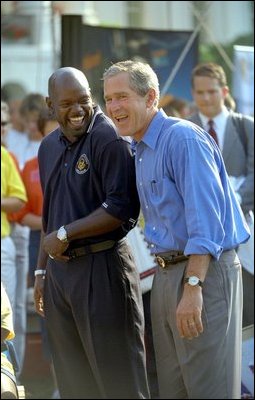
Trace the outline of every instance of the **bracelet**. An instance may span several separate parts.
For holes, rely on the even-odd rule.
[[[38,269],[34,271],[34,275],[35,277],[39,275],[46,275],[46,269]]]

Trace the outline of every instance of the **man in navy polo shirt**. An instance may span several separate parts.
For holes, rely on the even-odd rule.
[[[55,370],[61,398],[83,399],[88,398],[125,398],[140,399],[149,398],[145,364],[144,333],[144,325],[139,278],[130,250],[125,241],[125,234],[135,223],[139,213],[139,203],[136,189],[134,164],[128,143],[118,136],[112,123],[92,101],[88,80],[81,71],[70,67],[58,69],[49,79],[49,96],[47,100],[48,107],[55,115],[60,127],[47,136],[42,142],[38,154],[41,182],[44,196],[43,215],[43,227],[34,291],[36,310],[41,315],[45,315]]]

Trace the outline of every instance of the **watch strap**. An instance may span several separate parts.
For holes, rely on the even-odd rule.
[[[198,281],[196,285],[191,285],[189,286],[193,286],[200,285],[198,286],[202,287],[203,283],[198,277],[195,277],[199,280]],[[185,277],[184,279],[184,283],[186,283],[190,284],[189,281],[189,280],[191,277],[190,275],[189,277]]]

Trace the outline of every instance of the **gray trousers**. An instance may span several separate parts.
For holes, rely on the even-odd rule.
[[[240,262],[235,251],[231,250],[223,253],[219,261],[212,260],[202,289],[203,299],[202,319],[204,331],[200,336],[191,340],[180,338],[176,324],[176,310],[183,291],[183,277],[187,262],[182,262],[163,269],[159,266],[154,279],[151,296],[152,325],[160,395],[160,399],[237,399],[241,397],[241,357],[242,335],[242,279]]]

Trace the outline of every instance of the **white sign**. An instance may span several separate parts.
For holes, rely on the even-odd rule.
[[[254,116],[254,47],[246,46],[237,46],[237,44],[234,48],[234,61],[233,84],[233,96],[235,99],[237,107],[236,111],[244,114]]]
[[[128,242],[132,250],[136,265],[138,269],[140,276],[140,281],[141,285],[142,293],[146,293],[147,291],[151,290],[153,278],[156,270],[157,264],[154,256],[150,255],[150,250],[143,233],[143,229],[140,227],[138,222],[138,225],[129,232],[127,236]]]

